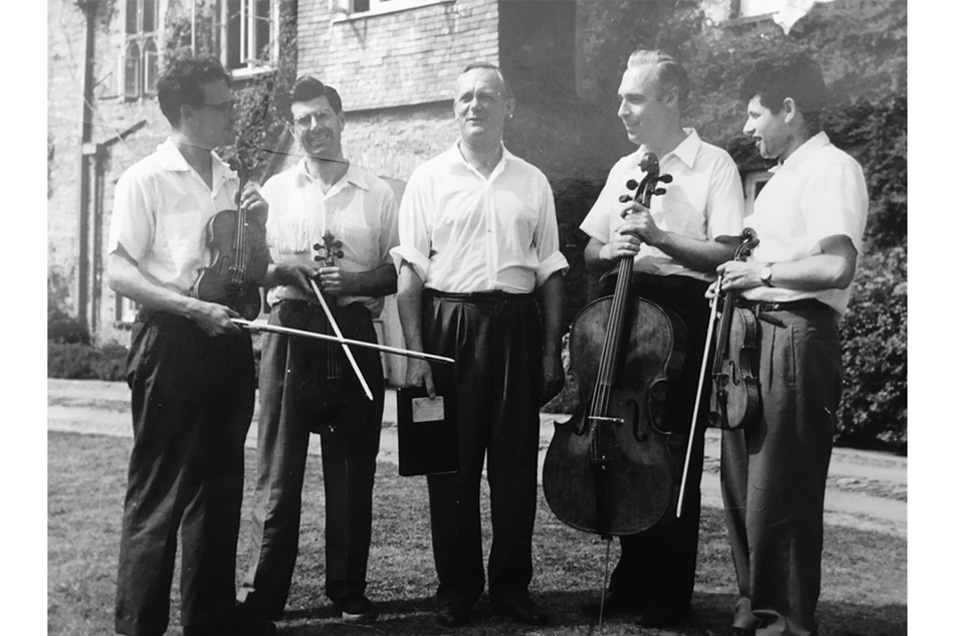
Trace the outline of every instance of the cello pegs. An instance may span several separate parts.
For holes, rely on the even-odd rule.
[[[634,179],[628,179],[625,185],[626,185],[627,189],[631,190],[635,190],[638,186],[638,182]]]
[[[620,203],[625,203],[633,200],[633,197],[629,195],[622,195],[618,198]]]
[[[658,188],[653,191],[654,196],[665,194],[667,190],[664,188]]]
[[[662,182],[663,183],[668,183],[672,182],[673,178],[670,174],[663,174],[659,176],[658,181]]]

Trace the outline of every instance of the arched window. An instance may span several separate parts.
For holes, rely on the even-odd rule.
[[[126,99],[138,99],[142,97],[155,95],[158,70],[158,51],[157,47],[159,23],[159,0],[125,0],[125,19],[126,43],[122,68],[124,95]]]

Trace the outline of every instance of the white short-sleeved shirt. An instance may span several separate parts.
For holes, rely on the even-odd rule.
[[[868,210],[868,194],[861,166],[848,154],[832,145],[827,135],[822,131],[806,141],[783,163],[771,169],[774,174],[761,191],[754,204],[754,211],[747,224],[757,232],[760,241],[753,253],[753,258],[770,263],[796,261],[818,253],[819,243],[823,238],[841,235],[847,236],[860,255]],[[842,316],[846,312],[851,288],[806,291],[760,286],[743,292],[744,297],[757,301],[780,302],[813,297],[831,306]]]
[[[400,245],[391,251],[398,268],[404,260],[412,266],[428,288],[446,292],[463,293],[498,290],[510,293],[531,293],[554,273],[568,269],[568,263],[560,251],[553,195],[548,181],[540,170],[504,149],[502,158],[488,178],[466,162],[456,145],[420,166],[410,177],[402,200],[400,212]]]
[[[307,163],[304,159],[293,167],[271,178],[263,187],[263,196],[270,205],[266,228],[267,240],[273,262],[297,262],[313,266],[323,265],[315,261],[327,230],[341,243],[342,256],[336,258],[335,265],[344,271],[355,272],[370,271],[392,262],[390,251],[398,243],[397,204],[393,193],[387,182],[350,163],[347,173],[324,194],[320,182],[308,173]],[[315,300],[314,296],[292,286],[275,286],[268,291],[267,298],[271,305],[283,299]],[[356,296],[342,296],[336,300],[340,307],[357,301],[368,307],[374,317],[380,316],[384,303],[384,297]]]
[[[672,175],[672,182],[659,185],[666,190],[665,194],[654,196],[649,207],[654,222],[662,230],[701,240],[711,240],[721,236],[739,236],[743,230],[744,204],[741,181],[737,167],[727,152],[700,139],[694,129],[685,129],[687,136],[676,148],[659,159],[660,173]],[[644,174],[638,166],[647,150],[641,146],[637,151],[620,159],[611,170],[601,193],[580,227],[588,235],[604,243],[608,243],[616,229],[625,222],[619,213],[630,203],[620,203],[619,196],[633,192],[625,187],[628,180],[642,181]],[[635,258],[633,272],[663,276],[680,275],[710,281],[715,279],[714,273],[698,272],[679,262],[658,248],[643,244]]]
[[[137,261],[140,270],[159,284],[187,296],[201,269],[210,265],[211,254],[207,244],[207,223],[217,212],[236,208],[235,197],[239,183],[237,175],[216,154],[212,153],[212,191],[188,163],[170,138],[158,146],[156,152],[138,162],[128,169],[117,182],[109,236],[108,254],[114,252],[121,245],[130,256]]]

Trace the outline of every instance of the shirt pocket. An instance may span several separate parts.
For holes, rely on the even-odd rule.
[[[294,217],[285,219],[267,228],[275,234],[269,237],[268,242],[281,255],[293,255],[309,252],[313,249],[311,227],[310,220],[305,217]]]

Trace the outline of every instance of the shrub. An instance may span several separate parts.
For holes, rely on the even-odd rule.
[[[856,277],[848,313],[840,326],[845,374],[844,392],[839,413],[839,425],[836,431],[836,444],[854,447],[887,449],[906,454],[907,446],[907,266],[906,246],[871,253],[862,258]]]
[[[51,339],[48,343],[48,377],[68,379],[94,379],[112,381],[125,381],[125,372],[127,348],[117,344],[109,344],[99,347],[77,342],[56,342]]]

